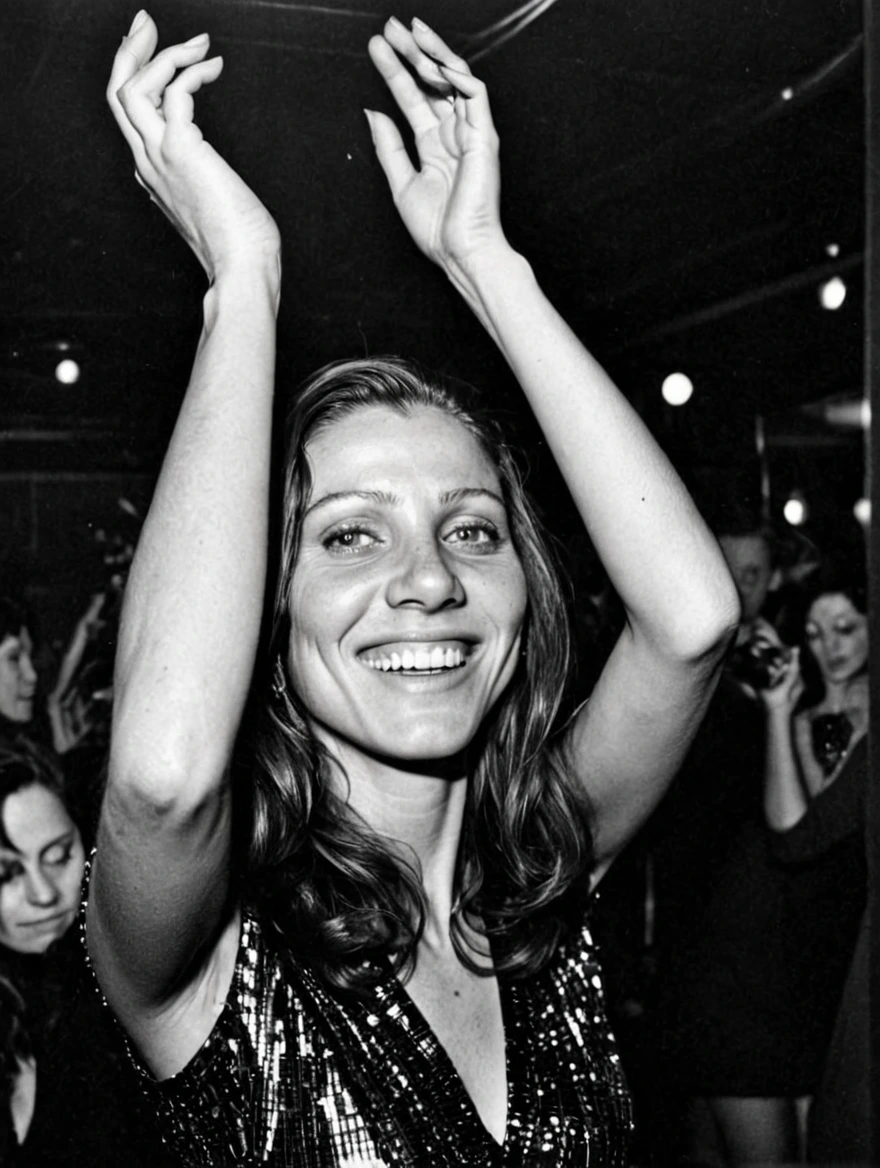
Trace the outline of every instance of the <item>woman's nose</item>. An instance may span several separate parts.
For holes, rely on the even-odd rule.
[[[59,895],[58,890],[53,882],[40,867],[29,869],[26,875],[26,895],[29,903],[35,906],[48,907],[55,903]]]
[[[33,684],[37,679],[36,671],[31,658],[29,654],[22,654],[19,663],[19,668],[22,679],[29,684]]]
[[[389,582],[387,593],[388,603],[395,607],[410,604],[432,611],[460,604],[464,601],[464,590],[458,577],[448,562],[441,547],[433,540],[420,541],[402,549],[397,569]]]

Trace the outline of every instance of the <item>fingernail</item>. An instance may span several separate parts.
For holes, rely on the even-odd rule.
[[[392,15],[388,19],[387,23],[392,24],[400,28],[406,28],[403,24],[397,17]]]
[[[371,136],[374,132],[374,121],[375,111],[365,108],[363,110],[366,117],[371,134]]]
[[[432,30],[427,24],[417,17],[412,18],[412,27],[417,28],[422,31],[432,32]]]
[[[185,44],[187,46],[193,46],[205,42],[208,38],[208,33],[202,33],[189,39]]]
[[[127,35],[129,37],[135,34],[142,26],[147,18],[147,11],[142,9],[135,15]]]

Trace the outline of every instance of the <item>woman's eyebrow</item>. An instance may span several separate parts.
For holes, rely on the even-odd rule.
[[[309,506],[304,514],[304,518],[317,509],[331,503],[348,499],[358,499],[364,501],[392,505],[400,502],[399,497],[389,492],[377,490],[353,490],[349,491],[330,492],[322,496]]]
[[[463,499],[473,497],[488,497],[503,507],[505,506],[504,500],[497,492],[485,487],[462,487],[443,492],[440,496],[440,502],[444,504],[461,501]]]
[[[394,493],[378,490],[353,490],[326,493],[310,505],[304,513],[304,518],[317,509],[335,502],[353,499],[393,506],[401,502],[400,497]],[[459,487],[444,492],[438,497],[442,504],[459,501],[464,498],[480,496],[491,498],[503,507],[505,502],[497,492],[483,487]]]

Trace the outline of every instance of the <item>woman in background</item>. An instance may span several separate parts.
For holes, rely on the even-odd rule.
[[[48,755],[18,745],[14,750],[0,747],[0,971],[4,1008],[9,1011],[3,1021],[3,1069],[7,1089],[4,1101],[7,1120],[11,1116],[15,1143],[22,1144],[31,1126],[37,1092],[36,1051],[40,1044],[39,1032],[51,1029],[61,999],[46,1003],[47,950],[66,933],[75,919],[79,905],[85,855],[79,831],[67,809],[61,773]]]
[[[759,696],[765,713],[764,825],[744,833],[711,905],[700,947],[687,977],[692,978],[693,1075],[714,1125],[719,1158],[700,1160],[727,1165],[800,1163],[810,1100],[819,1085],[844,984],[853,955],[866,895],[866,863],[864,842],[868,709],[868,632],[865,575],[858,555],[842,568],[825,564],[811,579],[802,596],[801,644],[791,649],[778,648]]]

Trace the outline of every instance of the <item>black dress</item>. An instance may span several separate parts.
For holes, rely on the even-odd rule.
[[[790,831],[775,833],[758,821],[745,826],[727,862],[692,950],[680,954],[677,1023],[668,1036],[671,1056],[690,1094],[698,1096],[791,1097],[812,1094],[818,1085],[846,975],[852,958],[866,896],[866,863],[864,838],[867,744],[864,738],[855,747],[835,781],[813,799],[801,821]]]
[[[595,947],[586,928],[559,951],[551,965],[530,980],[500,983],[507,1051],[508,1119],[505,1142],[499,1146],[485,1129],[455,1069],[427,1023],[391,971],[366,996],[336,995],[318,982],[305,965],[271,950],[254,916],[244,916],[238,959],[228,999],[209,1039],[181,1073],[158,1084],[142,1069],[145,1091],[161,1119],[169,1145],[185,1166],[272,1165],[276,1168],[445,1168],[519,1166],[625,1168],[631,1127],[630,1104],[614,1041],[607,1024]]]
[[[37,1066],[35,1110],[26,1138],[12,1163],[23,1168],[156,1168],[175,1168],[175,1161],[162,1144],[154,1118],[145,1103],[118,1032],[96,992],[74,927],[44,955],[13,958],[15,980],[27,1004],[30,1033]]]

